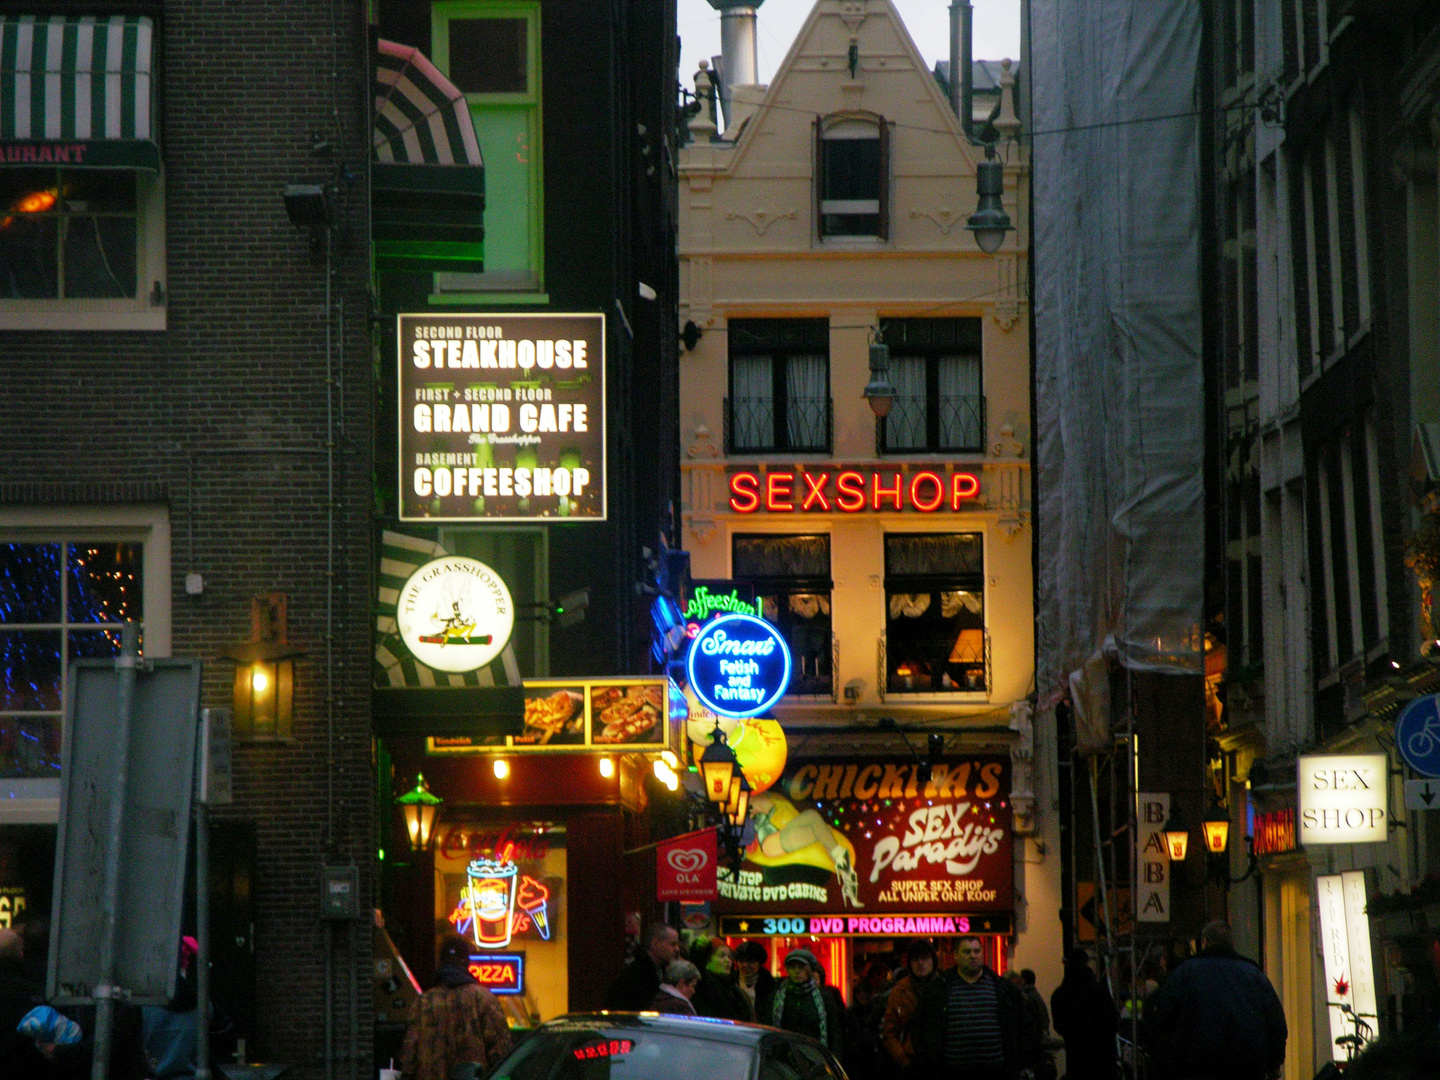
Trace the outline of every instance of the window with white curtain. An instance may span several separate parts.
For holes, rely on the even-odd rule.
[[[888,416],[878,422],[879,450],[885,453],[960,451],[981,451],[985,444],[985,401],[983,392],[981,350],[981,320],[973,318],[923,319],[881,319],[881,334],[890,351],[890,378],[897,392]]]
[[[729,321],[730,393],[726,403],[727,453],[800,451],[828,452],[831,440],[831,401],[829,391],[828,321],[824,319],[739,319]]]

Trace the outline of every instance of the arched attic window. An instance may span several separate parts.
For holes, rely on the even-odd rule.
[[[822,237],[888,238],[889,145],[888,126],[882,116],[849,114],[815,119],[817,234]]]

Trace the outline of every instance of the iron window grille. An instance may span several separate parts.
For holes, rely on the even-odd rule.
[[[888,415],[876,421],[877,454],[954,451],[961,452],[983,452],[988,434],[981,353],[981,320],[977,318],[915,319],[881,319],[881,333],[890,350],[890,378],[897,391]]]
[[[726,453],[830,452],[833,432],[833,403],[829,393],[828,321],[823,319],[733,319],[728,326],[730,392],[724,403],[724,432]]]

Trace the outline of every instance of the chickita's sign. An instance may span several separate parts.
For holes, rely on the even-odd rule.
[[[398,315],[399,395],[400,519],[522,521],[538,518],[600,520],[606,517],[605,466],[605,319],[601,314]]]
[[[952,759],[935,764],[927,781],[914,761],[864,758],[795,762],[777,785],[751,798],[750,815],[756,830],[738,872],[720,870],[718,911],[725,914],[793,914],[822,913],[872,916],[1009,911],[1012,907],[1012,860],[1009,758],[978,756]]]

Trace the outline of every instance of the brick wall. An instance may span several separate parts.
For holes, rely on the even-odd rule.
[[[171,511],[174,654],[205,660],[204,703],[229,704],[233,674],[226,647],[249,636],[249,597],[273,591],[288,594],[290,639],[306,654],[297,666],[294,739],[282,744],[237,746],[234,805],[218,816],[253,820],[258,837],[254,889],[257,1002],[252,1058],[295,1063],[300,1077],[324,1075],[324,927],[319,918],[319,868],[326,861],[361,865],[361,913],[370,909],[373,852],[368,693],[371,470],[371,351],[367,291],[365,32],[356,5],[197,0],[147,9],[156,19],[160,124],[166,183],[168,331],[160,333],[6,333],[0,364],[0,504],[166,503]],[[327,271],[287,219],[280,192],[287,182],[329,182],[346,165],[357,178],[341,185],[340,218],[327,310]],[[349,1044],[349,971],[359,985],[360,1068],[369,1073],[369,917],[335,933],[335,1022],[340,1047]],[[183,580],[192,571],[204,575],[204,594],[187,597]],[[327,648],[335,701],[327,706]],[[330,153],[311,149],[314,135],[330,142]],[[327,374],[327,332],[334,380]]]

